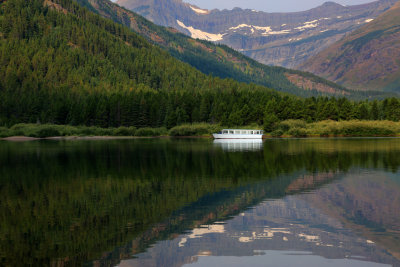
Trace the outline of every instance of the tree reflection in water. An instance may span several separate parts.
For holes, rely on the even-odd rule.
[[[114,265],[133,256],[148,257],[154,262],[168,258],[169,266],[180,266],[199,254],[233,255],[242,252],[248,255],[261,254],[272,243],[268,236],[280,239],[281,250],[304,248],[293,243],[306,244],[306,250],[327,258],[339,259],[350,255],[363,256],[365,260],[378,263],[395,263],[398,258],[398,235],[399,207],[399,180],[397,171],[400,163],[400,139],[337,139],[265,140],[261,150],[227,150],[207,140],[140,139],[111,141],[51,141],[18,143],[0,142],[0,222],[1,265],[39,265],[62,264],[77,265],[97,263],[103,265]],[[317,236],[328,239],[320,244],[336,245],[337,249],[305,241],[307,236]],[[268,211],[266,217],[255,219],[251,212],[269,207],[277,212]],[[306,217],[292,218],[283,214],[300,212]],[[209,234],[199,235],[205,229],[203,225],[211,225]],[[155,251],[162,247],[165,252],[163,258]],[[290,224],[305,230],[301,231],[290,228]],[[253,244],[259,244],[256,249],[250,249]],[[232,246],[229,253],[223,249]],[[214,232],[222,227],[223,233]],[[224,220],[227,224],[214,224]],[[214,242],[217,236],[222,243]],[[362,250],[353,250],[356,245]],[[243,224],[232,224],[241,220]],[[134,259],[128,264],[136,264]],[[171,255],[178,255],[170,260]]]

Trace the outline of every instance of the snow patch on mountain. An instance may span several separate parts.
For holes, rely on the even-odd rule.
[[[177,24],[181,27],[189,31],[191,35],[192,38],[205,40],[212,41],[219,41],[223,39],[223,36],[226,34],[216,34],[204,32],[198,29],[196,29],[191,26],[187,26],[182,22],[178,20],[177,19]]]
[[[250,28],[253,34],[254,32],[254,30],[265,31],[261,34],[265,36],[269,35],[286,34],[287,34],[291,31],[289,30],[273,31],[270,26],[258,26],[243,24],[237,25],[239,26],[229,28],[229,30],[236,30],[242,28]]]
[[[205,14],[209,14],[209,10],[207,10],[196,8],[192,6],[190,6],[191,9],[198,14],[205,15]]]
[[[317,21],[319,20],[313,20],[315,21],[305,22],[303,26],[296,27],[295,29],[302,31],[306,29],[312,28],[316,28],[318,25]]]

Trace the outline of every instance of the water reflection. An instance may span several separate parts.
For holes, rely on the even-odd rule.
[[[338,264],[391,264],[397,266],[400,258],[399,238],[400,226],[400,185],[398,169],[400,165],[400,139],[338,139],[266,140],[260,149],[239,149],[232,153],[209,140],[195,140],[145,139],[141,140],[96,141],[56,141],[17,143],[0,142],[0,265],[10,266],[29,265],[88,265],[109,266],[122,265],[145,266],[180,266],[191,263],[203,265],[228,264],[233,256],[239,262],[244,259],[254,263],[266,255],[290,262],[291,254],[298,252],[308,265],[323,261],[326,266],[331,259]]]
[[[215,139],[213,142],[215,147],[220,147],[225,151],[233,152],[240,151],[255,151],[262,150],[263,146],[263,142],[262,139]]]
[[[121,261],[120,266],[188,266],[333,266],[399,266],[399,243],[393,242],[400,239],[399,230],[400,223],[399,205],[400,193],[399,178],[379,172],[359,174],[353,171],[331,184],[327,184],[312,192],[287,196],[280,199],[267,200],[241,213],[224,223],[213,224],[194,229],[186,234],[176,237],[172,240],[161,241],[144,253],[140,254],[134,259]],[[371,197],[357,198],[357,202],[351,201],[364,192],[366,195],[370,191],[376,191]],[[384,232],[376,232],[367,222],[386,228]],[[308,177],[301,176],[298,180],[304,180]],[[383,203],[387,204],[381,213]],[[331,174],[324,177],[331,179]]]

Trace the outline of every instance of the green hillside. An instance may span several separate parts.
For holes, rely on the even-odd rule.
[[[223,80],[205,75],[194,68],[176,59],[123,26],[102,18],[83,8],[71,0],[56,0],[52,2],[40,0],[27,1],[21,0],[9,0],[0,5],[0,76],[4,78],[0,79],[0,124],[12,124],[18,122],[47,122],[61,124],[68,124],[110,126],[126,125],[145,126],[174,125],[182,122],[201,121],[199,92],[238,90],[262,91],[261,100],[276,93],[264,87],[239,83],[232,80]],[[193,117],[189,118],[184,109],[192,111],[193,107],[198,108]]]
[[[238,81],[249,83],[251,82],[269,87],[281,91],[303,96],[331,95],[338,96],[366,97],[361,94],[350,91],[341,86],[318,77],[312,74],[287,69],[279,67],[266,66],[232,49],[225,45],[217,45],[210,42],[197,39],[193,39],[183,34],[172,28],[168,28],[156,25],[139,15],[115,4],[108,0],[74,0],[82,5],[96,12],[104,17],[111,19],[130,28],[151,42],[159,46],[167,51],[175,57],[191,65],[206,74],[210,74],[223,78],[232,78]]]

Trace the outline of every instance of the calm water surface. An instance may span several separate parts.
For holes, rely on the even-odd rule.
[[[267,140],[263,142],[214,142],[210,140],[180,139],[143,139],[131,140],[0,142],[0,265],[7,266],[148,266],[187,267],[208,266],[400,266],[400,139],[313,139]]]

